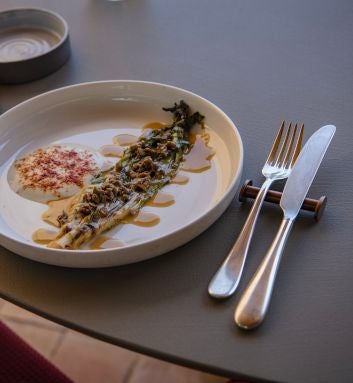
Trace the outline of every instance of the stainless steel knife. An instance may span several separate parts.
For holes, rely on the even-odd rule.
[[[277,234],[266,255],[243,294],[235,311],[234,319],[237,325],[244,329],[251,329],[261,324],[266,314],[270,301],[275,280],[281,257],[286,241],[303,202],[334,134],[336,129],[334,125],[326,125],[318,130],[310,137],[300,153],[285,186],[280,202],[284,215],[283,219]]]

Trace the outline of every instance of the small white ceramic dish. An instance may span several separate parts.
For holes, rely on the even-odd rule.
[[[10,250],[29,259],[54,265],[70,267],[108,267],[136,262],[156,256],[171,250],[191,240],[212,224],[224,211],[234,197],[242,171],[243,155],[242,142],[238,131],[231,120],[215,105],[195,94],[178,88],[162,84],[136,81],[104,81],[75,85],[59,89],[40,95],[22,103],[3,114],[0,119],[0,244]],[[186,185],[168,185],[163,189],[175,195],[175,204],[165,208],[147,206],[142,209],[158,213],[161,223],[152,227],[142,227],[126,224],[120,225],[109,231],[109,235],[125,242],[126,246],[116,249],[90,250],[87,246],[79,250],[65,250],[51,249],[34,243],[31,238],[34,229],[49,227],[40,218],[42,213],[47,209],[46,205],[26,200],[12,191],[7,180],[7,173],[14,159],[37,148],[56,142],[84,144],[97,149],[102,145],[109,143],[115,134],[129,134],[140,135],[142,126],[151,121],[171,122],[171,114],[163,111],[161,107],[168,107],[182,99],[188,103],[193,110],[197,110],[206,116],[206,123],[210,131],[210,144],[216,151],[210,170],[200,173],[188,173],[190,180]]]

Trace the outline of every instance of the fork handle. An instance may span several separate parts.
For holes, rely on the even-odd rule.
[[[229,254],[212,279],[209,285],[208,290],[210,296],[220,299],[229,297],[234,293],[239,283],[241,277],[245,262],[251,240],[260,210],[267,192],[272,184],[273,180],[267,178],[261,187],[239,236]]]
[[[294,220],[293,218],[284,218],[279,229],[277,234],[266,255],[250,282],[242,296],[235,311],[234,319],[237,325],[244,329],[251,329],[256,327],[261,324],[266,314],[270,301],[276,276],[285,244],[290,233]]]

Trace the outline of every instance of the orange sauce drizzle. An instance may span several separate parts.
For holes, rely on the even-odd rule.
[[[132,224],[138,226],[145,227],[149,227],[157,225],[160,221],[160,217],[157,214],[149,212],[144,211],[140,211],[137,215],[131,215],[125,219],[124,219],[123,223],[128,224]]]
[[[93,241],[90,245],[90,249],[96,250],[103,249],[107,249],[123,247],[125,246],[125,243],[122,241],[105,235],[101,235],[96,238]]]
[[[167,124],[160,122],[155,121],[157,122],[152,122],[145,124],[142,128],[142,130],[152,130],[165,128],[167,125]]]
[[[47,244],[55,239],[58,233],[57,231],[40,228],[41,229],[37,229],[32,235],[32,240],[37,243],[42,244]]]
[[[104,145],[97,150],[104,156],[109,157],[122,157],[122,155],[124,150],[125,149],[120,146],[112,144],[113,145]]]
[[[195,143],[188,154],[184,155],[184,161],[180,169],[187,171],[192,172],[201,172],[206,170],[211,167],[210,159],[215,153],[214,149],[208,146],[201,135],[197,135],[195,139]]]
[[[169,193],[159,190],[146,204],[146,205],[156,207],[166,207],[171,205],[175,203],[175,200],[173,195]]]
[[[181,173],[177,173],[175,177],[171,180],[171,184],[178,184],[183,185],[189,182],[189,178],[188,176]]]
[[[138,141],[138,137],[134,135],[128,134],[121,134],[114,136],[112,140],[113,140],[113,143],[122,146],[128,146],[137,142]]]

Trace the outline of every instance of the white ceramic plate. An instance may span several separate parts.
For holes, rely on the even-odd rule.
[[[212,224],[224,211],[234,197],[241,174],[243,158],[242,142],[238,131],[230,119],[220,109],[210,102],[190,92],[163,84],[136,81],[106,81],[80,84],[59,89],[40,95],[22,103],[3,114],[0,118],[0,244],[12,251],[32,260],[55,265],[70,267],[108,267],[141,261],[169,251],[191,240]],[[163,189],[175,195],[175,204],[165,208],[147,207],[142,209],[158,213],[161,222],[155,226],[146,228],[127,224],[120,225],[110,231],[109,235],[124,241],[127,245],[118,249],[89,250],[87,247],[79,250],[66,250],[50,249],[32,242],[31,236],[35,229],[47,227],[40,217],[48,206],[24,199],[11,190],[7,181],[7,172],[15,158],[36,148],[56,142],[80,143],[98,149],[101,145],[110,143],[113,135],[127,133],[140,135],[142,126],[151,121],[170,121],[170,114],[162,111],[162,107],[170,106],[182,99],[187,102],[193,110],[197,110],[206,116],[206,123],[210,131],[210,144],[216,152],[210,169],[201,173],[188,173],[190,180],[186,185],[168,185]]]

